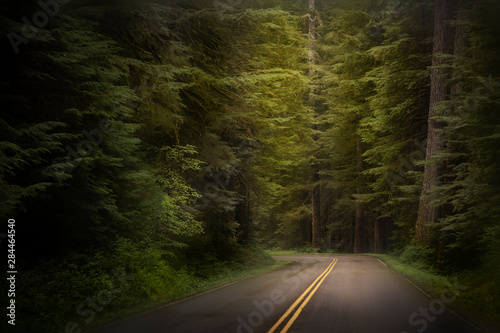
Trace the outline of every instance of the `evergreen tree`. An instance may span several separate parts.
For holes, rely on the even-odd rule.
[[[436,222],[440,216],[439,207],[432,203],[432,195],[438,183],[438,179],[442,171],[440,167],[433,158],[439,150],[444,148],[443,141],[440,131],[442,126],[435,117],[438,115],[437,106],[439,103],[447,98],[447,83],[448,70],[443,68],[447,63],[443,56],[447,54],[451,54],[453,47],[452,30],[449,21],[453,19],[454,7],[453,1],[445,0],[437,0],[435,5],[434,18],[433,55],[431,74],[431,84],[426,146],[426,163],[423,176],[423,186],[419,206],[419,211],[415,227],[415,240],[419,245],[427,246],[431,244],[431,224]]]
[[[439,231],[447,237],[443,241],[444,260],[450,265],[462,267],[464,257],[475,258],[480,257],[487,258],[483,262],[491,263],[497,252],[492,246],[496,241],[497,233],[494,220],[497,213],[497,196],[494,189],[498,183],[496,168],[498,158],[497,154],[498,118],[494,111],[498,102],[498,67],[495,59],[498,55],[498,25],[493,17],[499,10],[498,5],[485,1],[475,1],[473,7],[464,2],[460,2],[459,19],[456,23],[456,45],[453,61],[453,77],[450,81],[452,93],[450,100],[441,105],[442,119],[446,124],[444,131],[445,142],[448,150],[439,156],[447,168],[438,192],[442,199],[440,204],[451,206],[449,214],[438,222]]]
[[[367,3],[362,3],[352,8],[349,4],[333,9],[329,15],[331,21],[325,28],[319,47],[320,65],[319,83],[326,108],[321,117],[322,123],[322,134],[320,140],[325,162],[323,171],[324,179],[325,195],[333,196],[335,201],[328,227],[334,238],[334,243],[343,250],[362,252],[367,245],[367,221],[369,217],[365,214],[366,204],[363,197],[367,189],[363,174],[364,166],[362,155],[366,149],[360,138],[360,124],[363,118],[367,116],[369,110],[368,97],[373,93],[373,83],[365,78],[366,74],[373,66],[373,57],[366,52],[374,43],[366,29],[372,20],[368,11]]]
[[[395,6],[389,2],[378,16],[372,29],[382,39],[379,45],[373,47],[368,51],[373,55],[376,65],[368,74],[375,86],[375,92],[369,99],[370,113],[361,124],[361,139],[370,146],[363,155],[368,166],[364,173],[369,177],[371,211],[375,213],[373,248],[377,251],[386,250],[393,232],[394,244],[398,247],[411,243],[418,205],[421,183],[421,163],[425,156],[425,123],[428,107],[428,82],[431,46],[427,38],[432,31],[432,8],[424,2],[414,2]]]

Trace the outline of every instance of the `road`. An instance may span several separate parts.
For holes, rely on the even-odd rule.
[[[493,332],[481,329],[449,309],[464,287],[453,283],[434,298],[425,295],[423,291],[392,271],[376,258],[369,256],[345,255],[291,255],[278,258],[297,262],[268,273],[234,283],[117,323],[90,332],[95,333],[215,332],[219,333],[290,332],[386,333],[464,333]]]

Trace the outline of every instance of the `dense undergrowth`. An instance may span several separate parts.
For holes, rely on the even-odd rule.
[[[22,291],[16,299],[18,316],[15,332],[64,332],[69,329],[75,332],[85,331],[110,321],[194,294],[233,281],[248,277],[284,264],[285,262],[277,262],[262,250],[256,247],[241,247],[234,255],[232,261],[221,261],[175,256],[149,244],[132,244],[129,240],[119,239],[110,253],[98,253],[89,259],[89,255],[77,254],[41,263],[23,272],[17,280]]]

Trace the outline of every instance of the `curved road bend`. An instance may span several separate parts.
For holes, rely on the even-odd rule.
[[[463,290],[463,286],[453,284],[436,299],[428,298],[406,280],[395,274],[376,258],[368,256],[346,255],[292,255],[275,257],[297,262],[269,273],[246,279],[123,321],[91,331],[93,333],[155,333],[178,332],[254,333],[295,332],[382,333],[494,333],[477,327],[458,317],[445,308],[447,304],[452,304],[457,294]]]

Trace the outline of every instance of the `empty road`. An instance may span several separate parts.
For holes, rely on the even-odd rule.
[[[297,261],[295,263],[269,273],[246,279],[174,304],[107,326],[91,331],[93,333],[143,333],[188,332],[245,333],[264,332],[327,332],[350,333],[469,333],[488,332],[448,309],[465,288],[452,282],[449,287],[434,298],[425,295],[408,281],[394,273],[375,257],[352,255],[289,255],[276,258]]]

